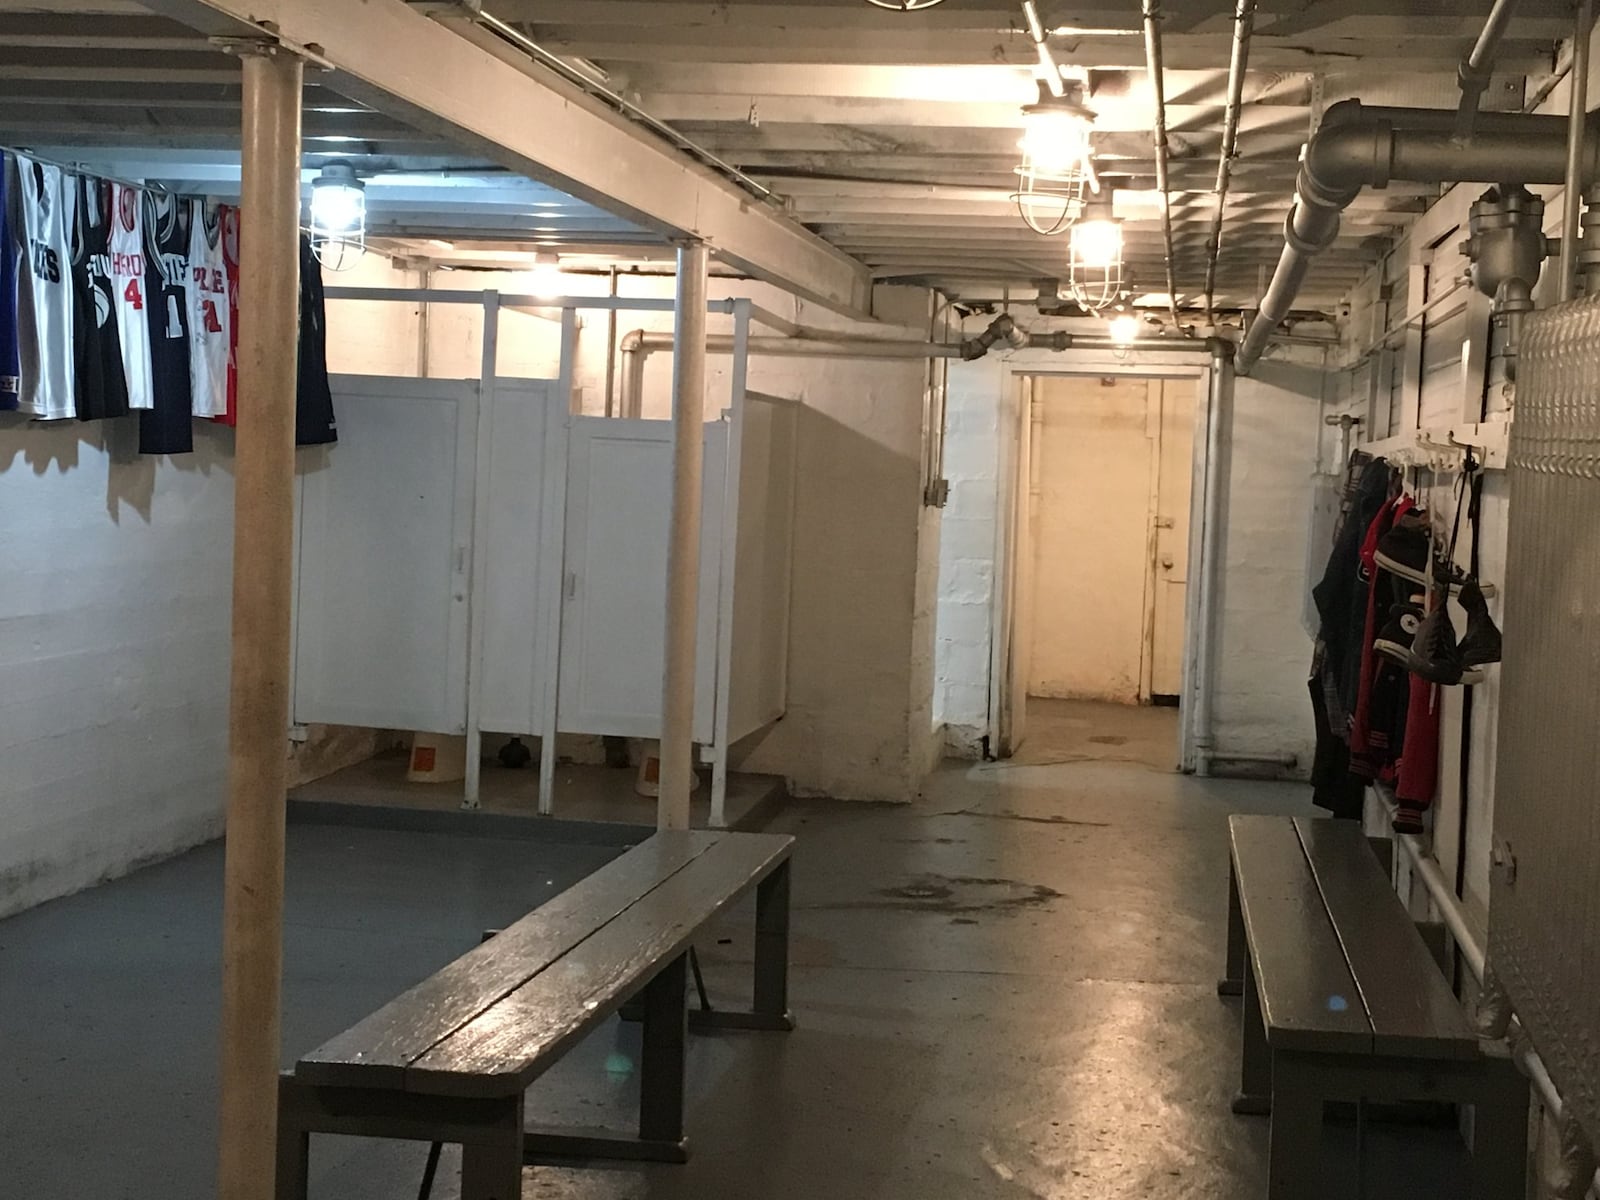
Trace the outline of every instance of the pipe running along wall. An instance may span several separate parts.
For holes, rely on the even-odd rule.
[[[854,337],[798,326],[796,336],[749,337],[747,350],[751,356],[836,358],[874,360],[960,359],[969,362],[983,357],[994,347],[1002,343],[1011,350],[1036,349],[1060,352],[1073,349],[1218,355],[1224,351],[1232,356],[1232,345],[1224,339],[1155,339],[1122,343],[1105,336],[1064,332],[1028,333],[1004,313],[975,337],[948,343]],[[637,418],[642,414],[643,376],[649,355],[673,348],[673,335],[636,329],[620,340],[621,382],[618,410],[621,416]],[[735,339],[730,335],[708,335],[705,341],[708,354],[733,354]]]
[[[1240,346],[1237,362],[1239,372],[1246,375],[1258,360],[1273,332],[1288,316],[1316,255],[1330,246],[1338,235],[1342,212],[1366,186],[1383,187],[1392,181],[1448,183],[1473,182],[1563,183],[1567,176],[1567,117],[1514,113],[1480,114],[1472,138],[1464,143],[1454,133],[1456,114],[1446,110],[1367,107],[1354,99],[1330,106],[1319,129],[1305,146],[1293,207],[1285,222],[1285,245],[1256,317]],[[1600,168],[1600,132],[1593,128],[1585,130],[1578,159],[1583,182],[1593,180]]]

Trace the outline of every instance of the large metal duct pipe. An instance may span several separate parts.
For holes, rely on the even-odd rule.
[[[1246,375],[1259,358],[1273,332],[1289,314],[1315,256],[1332,244],[1338,233],[1341,214],[1365,186],[1383,187],[1392,181],[1562,183],[1566,177],[1568,118],[1527,114],[1482,114],[1472,139],[1464,144],[1453,135],[1455,115],[1447,110],[1369,108],[1352,99],[1330,107],[1318,132],[1306,143],[1293,207],[1285,223],[1285,246],[1258,313],[1240,347],[1236,369]],[[1600,140],[1586,130],[1579,157],[1582,180],[1593,180],[1600,169]]]

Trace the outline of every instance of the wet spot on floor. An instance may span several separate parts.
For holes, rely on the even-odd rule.
[[[1054,814],[1032,815],[1006,810],[985,811],[974,809],[965,809],[940,812],[932,815],[943,817],[961,816],[995,820],[1007,820],[1029,823],[1106,828],[1111,827],[1111,822],[1080,820]]]
[[[1115,745],[1125,745],[1128,741],[1127,737],[1119,735],[1095,735],[1088,738],[1089,742],[1097,744],[1117,746]]]
[[[1044,905],[1062,895],[1053,888],[1006,878],[965,876],[953,877],[925,874],[898,886],[877,890],[870,899],[838,902],[808,907],[839,909],[868,909],[922,911],[952,914],[1009,913]]]

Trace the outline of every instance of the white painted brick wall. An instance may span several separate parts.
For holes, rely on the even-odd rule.
[[[123,873],[139,863],[185,849],[220,833],[225,783],[232,512],[231,432],[197,426],[195,455],[166,459],[137,457],[135,420],[44,427],[0,416],[0,557],[7,581],[0,591],[0,838],[0,916]]]
[[[946,405],[945,477],[949,482],[949,497],[942,514],[937,619],[935,716],[945,727],[950,752],[973,757],[988,723],[996,531],[1002,373],[997,360],[985,360],[951,367]]]

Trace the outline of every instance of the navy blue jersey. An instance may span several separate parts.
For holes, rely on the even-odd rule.
[[[16,232],[18,227],[13,212],[15,159],[0,151],[0,410],[14,410],[19,406],[20,372],[17,314],[17,262],[21,244]]]

